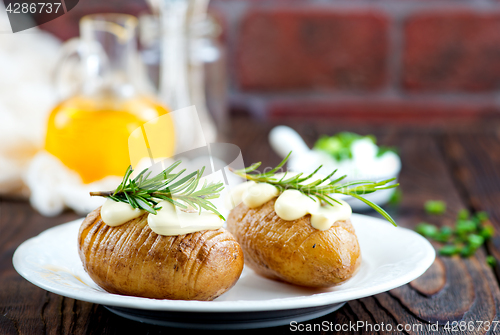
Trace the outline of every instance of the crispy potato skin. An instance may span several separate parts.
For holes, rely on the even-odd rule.
[[[154,233],[147,224],[147,214],[116,227],[110,227],[103,222],[100,216],[100,207],[88,215],[80,227],[78,238],[79,255],[88,274],[99,286],[111,293],[161,299],[206,300],[212,300],[224,293],[236,283],[243,269],[243,254],[239,245],[231,234],[224,229],[203,231],[179,236],[164,236]]]
[[[351,278],[361,263],[360,249],[356,235],[350,220],[336,222],[330,229],[323,231],[313,228],[310,223],[310,214],[292,222],[281,219],[275,212],[274,208],[275,198],[260,207],[251,209],[241,203],[230,212],[227,221],[227,228],[235,237],[243,249],[245,264],[261,275],[269,278],[307,287],[328,287],[337,285]]]

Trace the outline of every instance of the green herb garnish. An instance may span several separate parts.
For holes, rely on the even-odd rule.
[[[432,224],[426,223],[420,223],[415,227],[415,231],[424,236],[438,242],[447,244],[439,249],[439,254],[445,256],[451,256],[459,254],[463,257],[468,257],[473,255],[489,238],[493,237],[495,231],[493,226],[489,223],[488,214],[482,211],[471,217],[469,211],[462,209],[457,214],[456,222],[454,227],[444,226],[440,228]],[[442,204],[437,205],[435,200],[431,207],[433,211],[429,211],[428,205],[425,207],[426,211],[435,214],[440,214],[444,211]],[[443,203],[445,208],[445,204],[439,200],[439,203]]]
[[[372,135],[362,136],[358,134],[350,132],[341,132],[333,136],[321,136],[314,145],[313,149],[323,151],[331,155],[335,160],[340,161],[351,159],[353,158],[352,149],[352,144],[356,141],[364,139],[368,139],[376,145],[376,138]],[[378,146],[376,157],[380,157],[387,152],[398,152],[394,147]]]
[[[446,203],[442,201],[438,200],[430,200],[425,202],[424,207],[425,211],[429,214],[439,215],[445,213],[446,211]]]
[[[154,177],[150,177],[151,171],[144,170],[138,174],[136,178],[130,179],[133,169],[129,166],[120,185],[114,191],[100,192],[90,192],[90,196],[100,196],[108,198],[118,202],[122,202],[130,204],[134,208],[138,208],[146,211],[152,214],[157,214],[158,207],[157,206],[160,201],[164,200],[169,202],[176,206],[186,210],[193,209],[200,212],[204,209],[214,213],[224,220],[224,218],[210,201],[212,199],[218,198],[224,187],[222,182],[214,183],[205,181],[201,188],[197,189],[204,171],[204,167],[185,176],[182,176],[186,170],[186,168],[176,173],[171,172],[182,163],[177,161]]]
[[[338,200],[334,199],[331,195],[337,193],[351,196],[365,203],[374,209],[395,226],[398,225],[386,211],[376,204],[360,196],[375,192],[379,190],[395,188],[400,184],[391,184],[396,178],[387,179],[379,182],[369,181],[354,181],[343,183],[339,183],[348,176],[344,175],[336,179],[330,180],[337,171],[337,170],[332,171],[329,175],[322,179],[318,179],[313,181],[310,179],[322,168],[322,164],[313,172],[306,175],[302,173],[289,177],[285,174],[284,176],[276,176],[276,172],[280,170],[290,156],[291,151],[280,164],[270,171],[263,173],[249,173],[255,171],[261,164],[261,162],[255,163],[245,169],[237,170],[231,170],[236,174],[248,180],[263,183],[267,183],[273,185],[278,188],[280,193],[288,189],[297,190],[316,201],[315,197],[324,202],[332,206],[334,202],[341,204]],[[304,181],[312,181],[308,183]]]
[[[423,222],[423,223],[418,224],[415,229],[418,233],[425,237],[434,238],[439,232],[439,228],[434,225],[426,223]]]
[[[456,245],[445,245],[447,246],[443,246],[439,251],[439,254],[445,256],[452,256],[457,254],[461,252],[462,248]]]

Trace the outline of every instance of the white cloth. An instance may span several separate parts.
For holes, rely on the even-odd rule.
[[[59,55],[61,42],[52,35],[37,28],[32,28],[24,32],[13,34],[3,30],[0,38],[0,194],[19,197],[30,197],[30,201],[34,208],[44,215],[51,216],[59,214],[67,207],[74,209],[78,214],[85,214],[99,206],[105,199],[98,197],[90,197],[89,191],[114,190],[121,180],[116,177],[109,177],[91,184],[83,184],[80,177],[74,172],[65,167],[60,161],[42,150],[48,115],[57,102],[56,92],[51,82],[52,75]],[[5,20],[0,20],[0,28],[5,28]]]
[[[7,195],[28,196],[29,192],[23,182],[22,176],[25,172],[30,161],[42,145],[45,131],[46,117],[56,102],[56,96],[51,84],[51,72],[58,56],[60,42],[50,34],[36,28],[32,28],[23,33],[0,33],[0,178],[0,194]]]
[[[25,176],[25,182],[31,191],[30,198],[31,205],[43,215],[48,216],[54,216],[59,214],[67,207],[82,215],[86,214],[103,204],[105,199],[101,197],[91,197],[88,192],[95,191],[107,191],[114,190],[121,183],[121,178],[110,176],[98,181],[88,184],[84,184],[78,174],[65,166],[55,157],[44,151],[37,153],[30,163]]]

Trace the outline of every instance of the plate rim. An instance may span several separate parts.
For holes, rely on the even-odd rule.
[[[349,293],[350,299],[339,299],[338,296],[342,296],[341,291],[323,292],[308,296],[304,296],[269,299],[264,305],[261,300],[212,301],[164,300],[114,294],[102,291],[103,296],[90,295],[89,297],[82,293],[78,294],[71,290],[64,290],[64,286],[57,287],[31,277],[31,270],[22,265],[21,255],[31,244],[35,243],[45,235],[52,233],[56,230],[66,228],[71,225],[83,222],[84,217],[54,226],[23,242],[16,249],[12,259],[15,270],[25,279],[35,285],[50,292],[73,299],[104,305],[145,310],[163,311],[200,312],[253,312],[303,308],[327,305],[354,300],[382,293],[395,288],[402,286],[419,277],[431,266],[435,259],[436,255],[435,249],[427,239],[412,230],[402,227],[393,227],[405,231],[405,233],[414,234],[415,238],[420,239],[426,250],[425,256],[421,261],[421,266],[412,270],[397,278]],[[377,221],[381,224],[392,225],[384,220],[375,217],[354,213],[353,217]]]

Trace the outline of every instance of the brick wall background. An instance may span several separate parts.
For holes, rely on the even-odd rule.
[[[322,0],[212,0],[210,7],[223,23],[227,48],[230,98],[232,110],[248,112],[258,117],[276,119],[294,117],[321,117],[383,122],[394,121],[427,124],[500,117],[500,0],[358,0],[344,1]],[[81,0],[73,13],[45,25],[45,29],[57,31],[64,39],[76,34],[79,16],[92,12],[105,11],[117,11],[135,14],[148,8],[144,2],[128,0],[122,1],[100,2],[96,0]],[[67,25],[66,29],[50,29],[57,25]]]

